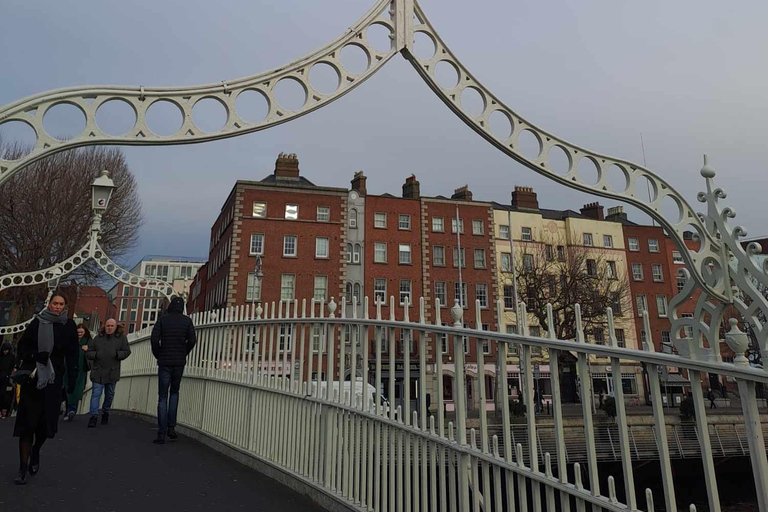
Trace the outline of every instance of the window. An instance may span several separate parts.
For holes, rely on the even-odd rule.
[[[464,232],[464,224],[463,219],[459,219],[458,222],[456,218],[451,218],[452,224],[452,233],[456,233],[457,231],[457,227],[458,225],[458,230],[462,235]]]
[[[353,248],[352,244],[347,244],[346,249],[346,260],[347,264],[352,262],[352,258]]]
[[[318,206],[317,209],[317,217],[316,217],[318,222],[330,222],[330,207],[326,206]]]
[[[501,270],[504,272],[511,272],[512,270],[512,262],[511,253],[502,253],[501,256]]]
[[[316,237],[316,252],[315,256],[318,258],[329,258],[329,238],[323,237]]]
[[[546,245],[545,248],[545,257],[547,261],[551,261],[554,260],[554,253],[553,246],[551,245]]]
[[[387,244],[383,242],[374,242],[374,263],[386,263],[387,259]]]
[[[596,260],[592,259],[587,259],[586,261],[587,273],[588,276],[595,277],[597,276],[597,264]]]
[[[312,330],[312,351],[316,353],[325,353],[325,348],[322,336],[322,332],[321,325],[313,325]]]
[[[616,262],[614,261],[608,261],[607,264],[608,274],[608,278],[611,279],[617,279],[617,275]]]
[[[672,256],[673,254],[673,263],[678,264],[684,264],[684,261],[682,256],[680,252],[678,251],[673,251]]]
[[[298,219],[298,204],[285,204],[285,219],[294,220]]]
[[[349,228],[354,229],[356,229],[358,224],[358,214],[357,209],[353,208],[349,210],[349,215],[348,224]]]
[[[459,251],[457,247],[453,247],[453,266],[458,268],[459,264]],[[465,252],[465,248],[462,247],[460,251],[460,255],[461,267],[464,268],[466,267]]]
[[[443,217],[432,217],[432,231],[435,232],[444,232],[444,221]]]
[[[483,221],[481,220],[473,220],[472,223],[472,234],[475,235],[483,235],[484,231],[483,225]]]
[[[622,348],[626,347],[625,333],[624,329],[615,329],[615,333],[618,347]]]
[[[474,268],[479,269],[486,269],[485,253],[485,249],[474,249]]]
[[[658,239],[649,239],[648,242],[649,248],[649,252],[657,253],[660,252]]]
[[[483,339],[482,346],[483,355],[484,354],[490,354],[490,340],[486,339]],[[489,331],[490,329],[490,325],[488,324],[482,324],[480,328],[484,331]]]
[[[414,354],[414,347],[412,331],[405,329],[399,329],[399,352],[404,354],[404,348],[407,343],[408,347],[409,353]]]
[[[291,348],[293,325],[291,324],[280,324],[279,343],[279,351],[289,351]]]
[[[639,251],[639,240],[636,238],[628,238],[628,242],[629,250],[634,252]]]
[[[643,279],[643,271],[642,264],[638,263],[632,263],[632,270],[633,280],[638,281],[642,281]]]
[[[295,274],[282,274],[281,279],[281,300],[293,300],[295,295],[294,291],[295,289]]]
[[[583,236],[583,242],[585,246],[593,246],[593,238],[591,233],[584,233]]]
[[[382,212],[378,212],[374,213],[374,228],[386,228],[387,226],[387,222],[386,213]]]
[[[636,298],[637,307],[638,315],[642,316],[643,312],[647,311],[648,309],[647,298],[645,295],[637,295]]]
[[[507,225],[499,225],[499,238],[502,239],[506,239],[506,240],[510,239],[510,233],[509,226]]]
[[[693,338],[693,327],[689,325],[683,327],[684,333],[684,337],[687,338]],[[690,313],[682,313],[681,316],[683,318],[692,318],[694,314]]]
[[[314,276],[314,299],[321,301],[325,301],[327,294],[327,283],[328,279],[327,276],[319,275]]]
[[[530,254],[524,254],[523,257],[523,266],[524,270],[529,271],[533,270],[533,256]]]
[[[435,299],[438,300],[441,306],[447,306],[447,297],[446,282],[436,282],[434,287],[435,291]]]
[[[261,301],[261,281],[256,276],[254,272],[249,272],[248,275],[247,280],[246,301]]]
[[[454,299],[459,300],[459,304],[464,307],[468,307],[467,294],[467,283],[462,281],[461,286],[461,293],[459,288],[460,283],[456,282],[454,288]]]
[[[621,377],[623,394],[628,395],[635,395],[638,393],[637,388],[637,384],[636,379],[634,374],[622,374]]]
[[[509,334],[517,334],[518,332],[517,326],[514,324],[510,324],[506,326],[506,333]]]
[[[374,280],[374,305],[380,302],[386,305],[386,286],[387,282],[386,279],[380,279],[378,278]]]
[[[359,283],[355,283],[354,286],[354,290],[353,294],[354,300],[355,303],[360,304],[361,302],[361,286]]]
[[[601,328],[595,328],[593,334],[594,340],[596,344],[603,345],[605,344],[604,334],[604,330]]]
[[[522,227],[521,230],[521,240],[524,241],[533,241],[532,232],[531,228],[529,227]]]
[[[399,244],[399,264],[411,264],[411,249],[410,245],[406,244]]]
[[[504,297],[504,309],[514,309],[514,289],[512,285],[504,285],[503,289]]]
[[[661,331],[661,341],[662,345],[667,345],[671,344],[670,331]]]
[[[258,218],[266,218],[266,203],[262,202],[254,201],[253,205],[252,216]]]
[[[667,299],[666,295],[656,295],[656,301],[658,316],[665,319],[668,315],[668,306]]]
[[[411,222],[410,215],[404,214],[400,214],[398,217],[398,229],[403,230],[410,230],[411,228]]]
[[[252,234],[250,241],[250,255],[263,255],[264,243],[264,234]]]
[[[131,287],[129,286],[124,286],[123,291],[123,295],[126,296],[130,297],[131,295]]]
[[[557,296],[558,291],[557,289],[557,285],[556,276],[554,275],[548,275],[547,279],[548,283],[547,282],[549,297],[553,297]]]
[[[613,246],[613,240],[611,235],[603,235],[603,244],[605,248],[612,248]]]
[[[352,303],[353,297],[353,286],[351,282],[347,282],[346,285],[346,291],[345,296],[347,303]]]
[[[660,264],[652,264],[652,275],[653,281],[658,282],[662,282],[663,280],[663,274],[662,265]]]
[[[565,261],[565,250],[564,246],[558,244],[557,249],[557,257],[558,261]]]
[[[617,292],[612,294],[611,305],[612,310],[615,316],[622,316],[622,305],[621,294]]]
[[[526,291],[526,307],[530,313],[537,309],[537,302],[536,289],[532,287],[528,287]]]
[[[354,264],[359,264],[361,263],[362,255],[362,248],[361,244],[356,244],[354,245],[352,262]]]
[[[433,266],[445,266],[445,247],[441,246],[433,246]]]
[[[286,235],[284,238],[284,243],[283,256],[294,257],[297,255],[297,237],[292,235]]]
[[[411,288],[411,280],[400,280],[399,288],[399,292],[400,304],[405,304],[406,299],[410,305],[412,303]]]
[[[682,292],[685,286],[685,284],[687,280],[685,276],[685,273],[681,270],[680,269],[677,273],[677,289],[678,293]]]
[[[478,300],[481,308],[488,308],[488,285],[484,283],[477,283],[476,286],[476,300]]]

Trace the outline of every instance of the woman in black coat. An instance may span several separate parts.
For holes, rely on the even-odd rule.
[[[13,435],[19,438],[20,469],[15,482],[20,485],[25,484],[27,471],[33,476],[39,469],[41,448],[46,439],[55,437],[57,430],[64,385],[65,367],[69,376],[77,376],[78,344],[76,325],[67,315],[65,298],[56,294],[51,300],[47,309],[40,312],[27,328],[17,347],[17,376],[30,372],[28,376],[17,379],[21,385],[17,416]],[[74,379],[70,379],[66,387],[71,390],[74,386]]]
[[[12,383],[10,379],[15,363],[15,357],[10,344],[6,342],[0,346],[0,419],[6,418],[10,411],[13,397],[13,392]]]

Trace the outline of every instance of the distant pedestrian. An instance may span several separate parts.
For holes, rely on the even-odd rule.
[[[82,399],[88,371],[88,366],[86,356],[88,345],[91,341],[91,335],[89,330],[81,323],[77,328],[78,342],[80,349],[78,356],[77,374],[75,380],[74,388],[71,393],[67,393],[66,398],[66,410],[63,422],[72,421],[77,412],[80,400]]]
[[[97,336],[90,344],[86,352],[86,358],[91,364],[92,394],[90,404],[90,416],[87,428],[95,428],[97,424],[100,401],[103,393],[105,396],[102,408],[101,424],[108,425],[109,415],[114,397],[116,384],[120,380],[121,361],[125,360],[131,353],[122,325],[118,325],[115,319],[108,319]]]
[[[601,386],[599,393],[599,408],[602,409],[603,409],[604,406],[605,394],[604,390]]]
[[[34,475],[39,471],[41,448],[46,440],[56,436],[65,379],[65,365],[71,377],[76,372],[77,356],[77,335],[75,322],[68,318],[65,297],[56,295],[51,298],[47,308],[37,314],[25,331],[17,346],[17,370],[13,377],[19,388],[17,413],[13,435],[19,438],[20,468],[15,482],[18,486],[26,484],[27,474]],[[67,388],[71,389],[75,382],[67,380]]]
[[[13,372],[15,364],[15,357],[10,344],[6,342],[0,348],[0,419],[5,419],[9,414],[13,400],[13,395],[14,387],[10,377]]]
[[[541,412],[542,412],[541,402],[539,390],[536,388],[534,391],[534,410],[537,414]]]
[[[187,356],[192,350],[196,343],[196,335],[192,320],[184,314],[184,300],[180,297],[174,297],[171,301],[166,314],[159,318],[154,326],[151,336],[151,342],[152,352],[158,363],[158,436],[153,442],[157,444],[164,444],[166,435],[172,440],[178,437],[175,428],[177,420],[177,413],[180,387]]]
[[[714,409],[716,408],[715,401],[715,397],[714,393],[711,388],[708,388],[707,398],[710,402],[710,409]]]

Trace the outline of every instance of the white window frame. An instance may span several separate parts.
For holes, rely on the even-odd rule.
[[[454,216],[452,219],[451,217],[451,232],[456,235],[457,229],[457,220]],[[459,219],[458,226],[459,232],[460,234],[464,234],[464,222],[463,218]]]
[[[668,318],[668,301],[666,295],[656,295],[656,299],[657,311],[659,318]]]
[[[680,269],[676,274],[676,280],[677,290],[680,294],[683,290],[687,281],[687,279],[684,274]]]
[[[374,305],[376,305],[378,301],[378,297],[381,297],[381,301],[383,305],[387,305],[387,280],[383,278],[374,278]],[[381,286],[383,283],[383,289]]]
[[[613,239],[611,235],[603,235],[603,244],[605,248],[613,248]]]
[[[297,257],[298,249],[298,237],[295,235],[284,235],[283,252],[283,257]],[[289,242],[292,238],[293,242],[293,252],[291,253],[287,252],[287,249],[290,247]]]
[[[587,275],[591,277],[596,277],[598,272],[597,265],[597,261],[594,259],[587,259],[586,262],[586,267]],[[590,272],[590,265],[592,268],[592,272]],[[591,261],[591,266],[590,264]]]
[[[261,302],[261,280],[257,278],[255,272],[249,272],[247,278],[246,302]]]
[[[622,348],[626,347],[626,341],[625,332],[623,328],[616,328],[615,331],[616,338],[618,347]]]
[[[379,229],[387,229],[387,216],[386,212],[374,212],[374,228]],[[379,225],[383,222],[383,225]]]
[[[257,218],[267,218],[267,206],[266,202],[260,201],[253,201],[252,217]],[[262,210],[263,214],[257,214],[257,210]],[[260,208],[263,207],[263,211],[262,208]]]
[[[524,254],[523,257],[523,269],[527,271],[532,270],[534,261],[533,260],[533,255],[531,254]]]
[[[633,252],[637,252],[640,251],[639,239],[634,237],[630,237],[629,239],[628,237],[628,250]]]
[[[434,216],[432,218],[432,232],[436,232],[443,233],[445,230],[444,221],[444,217]]]
[[[499,239],[509,240],[510,238],[510,230],[509,225],[499,225]]]
[[[480,305],[481,309],[487,309],[489,304],[488,291],[488,285],[485,283],[476,283],[475,288],[476,286],[476,300],[480,300]]]
[[[264,239],[265,237],[263,233],[253,233],[251,235],[249,253],[251,255],[264,255]],[[260,236],[260,244],[255,244],[260,246],[260,250],[254,250],[254,246],[257,239],[258,241]]]
[[[316,244],[315,257],[321,259],[328,259],[330,256],[330,239],[327,237],[316,237]],[[325,250],[322,251],[324,245]]]
[[[437,266],[444,267],[445,265],[445,246],[433,246],[432,257],[433,255],[432,261],[433,259],[433,266]],[[440,258],[438,258],[438,254],[441,254]]]
[[[654,253],[658,253],[660,252],[660,248],[659,241],[658,239],[648,239],[648,242],[649,252]]]
[[[663,272],[663,268],[661,264],[657,263],[652,263],[652,280],[655,282],[664,282]]]
[[[411,247],[409,244],[399,244],[398,249],[398,264],[403,265],[408,265],[412,264],[412,260]],[[407,254],[407,258],[403,257]]]
[[[387,242],[374,242],[374,263],[387,263]],[[379,258],[380,254],[380,250],[383,246],[383,260]]]
[[[502,253],[500,261],[501,269],[502,272],[512,272],[512,253]]]
[[[459,297],[459,282],[454,282],[454,299],[459,299],[459,303],[463,303],[463,306],[466,310],[469,306],[468,303],[467,288],[467,284],[465,281],[461,283],[461,294]]]
[[[285,203],[285,220],[299,220],[299,205],[294,203]],[[293,208],[291,207],[295,208],[295,214],[289,210]]]
[[[434,295],[435,299],[440,300],[440,307],[447,307],[447,286],[445,281],[436,281],[434,284]]]
[[[327,293],[328,275],[314,275],[314,282],[313,299],[325,302],[327,299]],[[321,286],[318,286],[318,281],[320,281]],[[319,295],[318,291],[322,291]]]
[[[401,306],[405,304],[404,298],[407,297],[410,305],[413,305],[412,290],[412,280],[399,280],[399,301]],[[403,286],[407,283],[407,289]]]
[[[352,207],[349,211],[348,226],[350,229],[356,229],[358,226],[358,214],[357,209],[353,208]]]
[[[408,214],[398,214],[398,230],[411,230],[411,216]]]
[[[465,247],[461,247],[460,252],[458,247],[453,247],[452,252],[453,250],[453,264],[454,268],[458,268],[460,264],[462,268],[466,268],[466,252]]]
[[[317,222],[330,222],[330,206],[317,206],[316,217]]]
[[[521,230],[521,240],[524,241],[529,242],[533,241],[532,231],[532,227],[522,227]]]
[[[632,277],[634,281],[642,281],[644,278],[643,268],[641,263],[636,263],[636,262],[631,264],[632,272]]]
[[[615,261],[607,261],[608,277],[610,279],[618,279],[616,263]]]
[[[675,264],[683,264],[685,263],[682,255],[680,251],[676,250],[672,252],[673,262]]]
[[[474,269],[486,269],[486,263],[485,250],[481,248],[475,248],[473,252],[474,252]],[[478,259],[478,255],[481,255],[481,259]],[[480,265],[477,264],[480,263]]]
[[[295,297],[295,274],[281,274],[281,300],[293,300]],[[285,292],[290,290],[289,295]]]
[[[636,304],[638,316],[642,318],[643,311],[648,311],[647,295],[636,295]]]
[[[593,237],[592,233],[583,233],[583,242],[584,246],[588,247],[592,247],[593,245]]]
[[[483,235],[484,233],[484,224],[482,220],[474,219],[472,222],[472,234],[475,235]]]
[[[352,264],[360,264],[362,260],[362,248],[361,244],[357,243],[353,246]]]

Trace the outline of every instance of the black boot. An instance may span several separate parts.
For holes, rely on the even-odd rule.
[[[102,412],[101,423],[103,425],[107,425],[109,420],[109,413],[107,412]]]
[[[29,467],[28,470],[30,475],[34,476],[39,472],[40,462],[40,450],[33,446],[31,454]]]
[[[27,471],[25,470],[19,470],[18,474],[14,481],[15,485],[26,485],[27,481]]]
[[[89,419],[87,426],[87,428],[95,428],[97,425],[97,416],[91,416]]]
[[[167,434],[170,439],[172,440],[176,440],[178,437],[178,435],[175,430],[175,427],[169,427],[168,430]]]
[[[165,444],[165,437],[159,434],[158,434],[157,438],[154,440],[153,441],[154,444],[158,444],[161,445]]]

